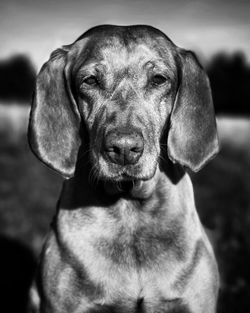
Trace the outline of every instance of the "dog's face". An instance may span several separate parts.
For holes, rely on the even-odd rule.
[[[88,135],[90,163],[100,179],[115,181],[132,180],[147,180],[153,177],[161,157],[169,158],[196,171],[217,152],[218,148],[210,89],[206,75],[193,55],[178,48],[161,32],[151,27],[145,26],[120,27],[114,26],[101,26],[88,31],[73,44],[53,53],[50,60],[43,68],[38,76],[36,94],[31,114],[30,131],[31,146],[40,159],[66,176],[73,176],[79,147],[84,139],[80,137],[80,125],[83,123]]]
[[[136,37],[121,33],[108,32],[105,36],[91,37],[87,39],[84,48],[80,54],[78,63],[74,70],[75,97],[81,115],[87,127],[90,141],[90,153],[92,164],[96,169],[100,179],[121,180],[127,179],[138,180],[147,180],[154,175],[160,153],[160,140],[162,132],[172,108],[176,91],[177,79],[177,69],[170,43],[162,38],[153,37],[149,33]]]

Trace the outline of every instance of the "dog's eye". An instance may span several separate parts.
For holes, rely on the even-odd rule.
[[[99,84],[98,79],[94,76],[90,76],[88,77],[82,80],[84,81],[81,81],[85,84],[92,86],[95,86]]]
[[[162,85],[167,81],[167,78],[162,75],[158,74],[156,75],[154,75],[151,79],[151,83],[153,86],[157,86]]]

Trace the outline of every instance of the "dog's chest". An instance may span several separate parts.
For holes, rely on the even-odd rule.
[[[182,258],[184,252],[181,243],[183,234],[183,230],[181,225],[177,220],[168,225],[162,220],[144,212],[134,212],[128,209],[125,209],[121,218],[113,221],[110,226],[110,231],[109,235],[101,234],[95,242],[95,246],[98,252],[113,263],[122,266],[130,266],[138,268],[149,267],[164,256],[170,259],[174,257],[178,260]],[[112,229],[113,223],[115,226],[113,230]]]
[[[95,286],[94,290],[100,289],[101,291],[94,302],[101,305],[109,303],[114,303],[119,299],[125,299],[129,303],[135,304],[138,299],[143,298],[154,306],[159,304],[164,299],[176,299],[176,292],[171,288],[176,278],[176,264],[185,262],[187,247],[185,228],[181,219],[177,218],[166,219],[165,214],[153,215],[148,212],[137,211],[129,207],[122,207],[116,211],[109,211],[99,208],[92,208],[82,214],[78,211],[61,211],[58,217],[58,234],[62,252],[66,254],[66,258],[71,265],[77,279],[78,292],[85,294],[85,288],[89,289],[89,284]]]
[[[83,264],[88,263],[88,260],[94,259],[94,263],[98,260],[103,260],[107,266],[119,266],[120,269],[127,268],[140,269],[150,267],[156,263],[177,261],[182,261],[185,257],[185,229],[182,224],[182,221],[177,218],[167,219],[164,213],[160,214],[152,214],[146,211],[136,209],[132,207],[123,204],[115,210],[105,210],[101,208],[93,208],[83,214],[69,212],[65,212],[61,217],[62,226],[63,230],[62,235],[66,244]]]

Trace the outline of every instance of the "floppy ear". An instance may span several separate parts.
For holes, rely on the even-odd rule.
[[[179,64],[179,77],[180,82],[173,109],[170,118],[170,127],[168,135],[168,155],[171,160],[189,168],[195,172],[199,170],[217,153],[219,149],[214,111],[212,97],[208,77],[193,53],[187,51],[181,50]]]
[[[67,59],[67,51],[63,49],[58,49],[52,53],[49,61],[44,64],[36,80],[36,87],[32,103],[29,125],[28,137],[31,148],[37,157],[47,165],[66,177],[70,177],[74,174],[77,155],[80,144],[80,138],[79,134],[80,126],[80,117],[77,106],[71,93],[67,73],[68,69],[66,65]]]

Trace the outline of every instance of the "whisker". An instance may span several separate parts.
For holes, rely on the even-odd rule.
[[[117,190],[121,192],[122,191],[122,187],[119,181],[117,183],[116,181],[116,186]]]
[[[93,166],[90,171],[88,177],[89,182],[94,188],[98,186],[97,185],[99,180],[99,169],[94,166]]]
[[[132,181],[132,186],[133,190],[135,186],[135,181],[133,179]]]

